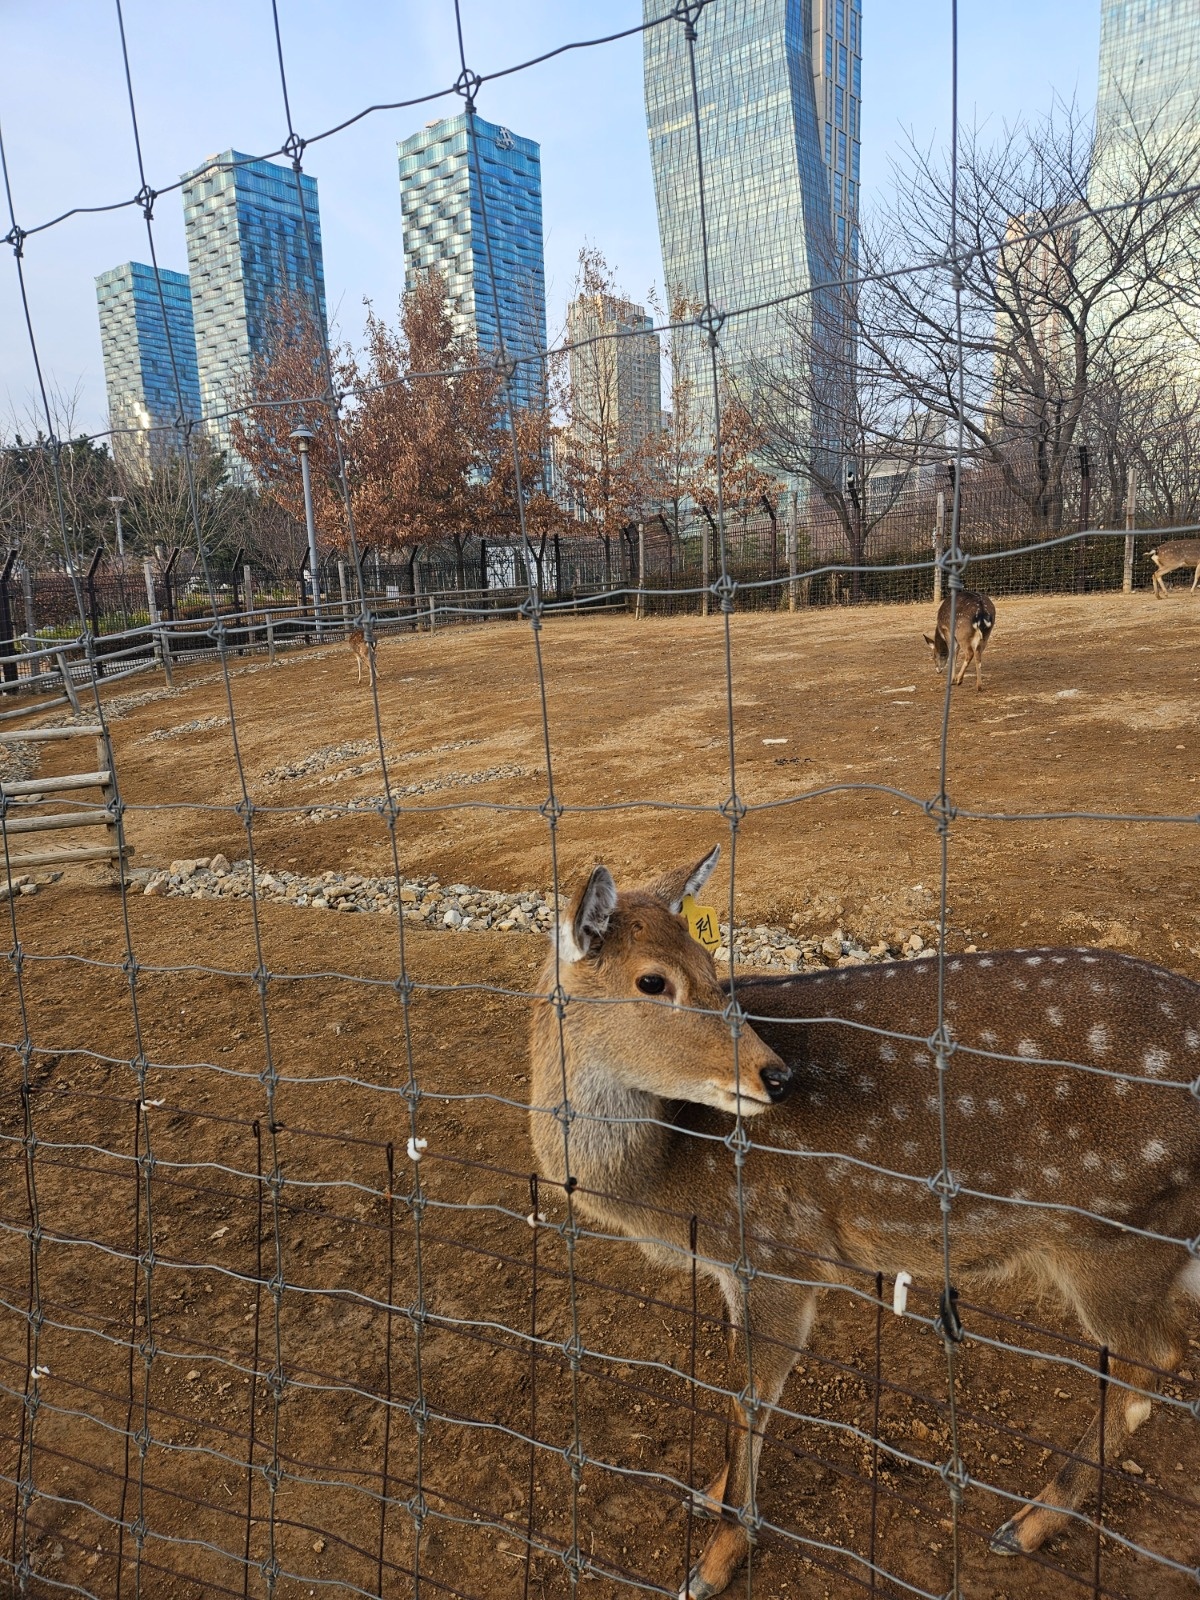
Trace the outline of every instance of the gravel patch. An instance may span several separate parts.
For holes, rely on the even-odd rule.
[[[509,893],[461,884],[444,885],[436,878],[402,879],[398,891],[395,878],[333,872],[308,875],[259,868],[254,888],[257,900],[348,914],[378,913],[395,915],[398,905],[406,922],[430,929],[461,933],[485,929],[507,932],[551,932],[554,921],[552,898],[538,889]],[[897,959],[920,959],[934,954],[915,931],[893,946],[882,942],[868,946],[841,930],[821,939],[802,935],[795,927],[761,925],[735,928],[731,947],[738,966],[783,972],[863,965]],[[232,862],[220,855],[173,861],[167,870],[134,869],[129,881],[150,897],[245,900],[252,896],[249,860]],[[718,962],[729,962],[731,946],[728,924],[720,924],[722,944],[714,954]]]
[[[139,743],[153,743],[175,739],[194,733],[205,732],[229,726],[229,718],[221,716],[197,719],[167,728],[154,730],[137,741]]]
[[[442,777],[392,788],[393,799],[401,800],[452,789],[476,786],[487,782],[527,777],[527,770],[519,766],[505,764],[470,773],[448,774]],[[386,797],[380,794],[353,798],[330,805],[306,807],[303,812],[305,822],[318,823],[335,819],[353,812],[373,811],[385,815],[387,807]]]

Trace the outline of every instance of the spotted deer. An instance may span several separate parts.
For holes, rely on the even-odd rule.
[[[954,619],[954,686],[960,685],[970,664],[974,663],[977,693],[981,688],[981,667],[982,655],[995,624],[995,605],[989,597],[974,591],[963,589],[958,594]],[[951,597],[947,596],[941,603],[937,616],[934,636],[923,635],[932,653],[935,666],[939,672],[945,671],[950,658]]]
[[[376,683],[375,641],[368,642],[362,629],[353,629],[346,634],[347,645],[355,657],[358,671],[356,683],[361,684],[364,663],[368,666],[371,686]]]
[[[576,895],[543,972],[532,1026],[531,1133],[538,1166],[550,1181],[570,1184],[578,1214],[602,1230],[630,1236],[657,1267],[691,1269],[690,1217],[696,1218],[695,1264],[723,1293],[731,1324],[753,1344],[752,1410],[735,1401],[727,1462],[696,1503],[719,1521],[685,1583],[680,1600],[707,1600],[727,1588],[747,1553],[762,1436],[811,1327],[818,1294],[811,1281],[861,1282],[852,1270],[911,1277],[937,1294],[943,1284],[940,1212],[929,1182],[940,1171],[938,1071],[929,1046],[937,1025],[937,966],[929,959],[737,981],[736,998],[745,1015],[733,1053],[730,998],[707,951],[690,937],[680,904],[710,876],[719,851],[668,875],[647,888],[619,892],[607,868],[598,865]],[[953,1285],[975,1294],[1016,1278],[1051,1292],[1113,1356],[1102,1447],[1109,1462],[1150,1411],[1151,1367],[1174,1372],[1186,1351],[1186,1299],[1200,1297],[1200,1261],[1175,1242],[1200,1234],[1200,1110],[1191,1094],[1158,1081],[1190,1082],[1200,1075],[1200,986],[1142,961],[1098,950],[1044,949],[955,956],[946,962],[945,1017],[956,1043],[945,1076],[949,1167],[957,1192],[950,1211]],[[995,1554],[1031,1552],[1067,1523],[1096,1482],[1100,1412],[1060,1471],[991,1538]],[[744,1300],[736,1171],[726,1143],[738,1111],[753,1139],[742,1173],[746,1253],[758,1271]],[[730,1386],[747,1395],[744,1366]]]
[[[1200,540],[1179,540],[1166,543],[1147,552],[1147,556],[1154,564],[1155,569],[1152,576],[1153,586],[1156,597],[1165,598],[1168,592],[1164,579],[1169,573],[1182,569],[1195,569],[1191,589],[1193,593],[1200,582]]]

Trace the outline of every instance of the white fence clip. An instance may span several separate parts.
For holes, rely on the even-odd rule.
[[[899,1316],[906,1314],[908,1291],[913,1281],[910,1272],[902,1271],[896,1276],[893,1293],[893,1313]]]
[[[142,1100],[140,1103],[140,1109],[144,1112],[153,1108],[159,1108],[165,1105],[165,1098],[161,1098],[154,1100]]]
[[[528,1214],[526,1221],[531,1228],[535,1228],[540,1225],[545,1223],[547,1220],[545,1213],[539,1211]]]
[[[51,1369],[46,1366],[35,1366],[31,1370],[31,1378],[36,1384],[42,1377],[47,1377],[51,1375]]]
[[[422,1158],[422,1153],[428,1148],[428,1141],[423,1138],[410,1138],[407,1143],[407,1153],[410,1160],[418,1163]]]

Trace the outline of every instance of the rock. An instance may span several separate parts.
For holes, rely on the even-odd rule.
[[[884,959],[890,954],[888,945],[884,942],[880,941],[870,947],[869,952],[870,956],[877,959]]]
[[[230,870],[230,864],[227,858],[222,854],[218,854],[212,858],[208,865],[211,871],[218,876],[225,876]]]
[[[20,885],[19,892],[23,896],[29,896],[36,895],[38,891],[38,887],[36,883],[24,883]]]
[[[835,959],[840,957],[842,953],[842,944],[840,936],[825,938],[820,946],[822,954],[831,959]]]
[[[169,876],[164,872],[158,872],[147,883],[142,891],[144,896],[165,896],[169,891]]]
[[[461,912],[453,906],[443,914],[442,921],[444,926],[452,928],[456,928],[460,926],[463,920]]]
[[[414,887],[406,886],[401,888],[399,896],[401,904],[413,904],[417,902],[419,898],[418,892]]]

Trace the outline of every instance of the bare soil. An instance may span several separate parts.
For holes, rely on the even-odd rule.
[[[30,1549],[34,1592],[166,1595],[304,1593],[550,1597],[573,1593],[560,1550],[571,1542],[610,1575],[583,1580],[598,1600],[640,1584],[673,1594],[707,1527],[689,1522],[669,1482],[708,1481],[720,1462],[724,1416],[705,1384],[728,1385],[716,1297],[651,1269],[632,1245],[583,1238],[570,1266],[560,1232],[530,1229],[525,1026],[542,943],[531,934],[405,930],[405,970],[416,986],[404,1008],[396,919],[247,903],[129,898],[92,873],[80,870],[11,904],[23,960],[7,963],[0,1012],[6,1049],[0,1251],[1,1555]],[[995,820],[995,812],[1197,813],[1197,609],[1137,596],[1004,602],[984,664],[985,691],[954,694],[947,789],[958,814],[949,835],[952,942],[1102,944],[1200,976],[1194,823]],[[943,695],[921,639],[930,607],[731,618],[737,839],[736,919],[889,939],[932,923],[940,869],[939,833],[920,803],[936,795]],[[869,1582],[864,1558],[931,1595],[951,1586],[946,1356],[933,1336],[847,1295],[829,1295],[763,1459],[761,1508],[772,1524],[753,1560],[754,1594],[854,1596]],[[730,763],[722,618],[645,621],[616,617],[549,623],[540,637],[558,818],[552,835],[564,881],[600,858],[630,882],[729,838]],[[380,646],[379,708],[394,788],[412,788],[394,830],[401,873],[512,891],[553,883],[539,676],[529,626],[500,624],[390,640]],[[293,778],[266,775],[325,750],[375,738],[373,699],[341,647],[231,674],[234,715],[259,864],[304,872],[392,870],[390,830],[369,811],[312,822],[304,811],[382,793],[379,769],[320,784],[369,757],[351,756]],[[114,747],[137,866],[247,851],[246,815],[220,675],[199,666],[179,675],[184,693],[143,704],[113,724]],[[1096,1356],[1054,1312],[1015,1295],[1000,1309],[1061,1331],[1037,1334],[970,1307],[968,1330],[1040,1352],[1035,1358],[967,1340],[957,1370],[962,1452],[970,1473],[1016,1495],[1037,1490],[1097,1403]],[[1160,1405],[1106,1480],[1101,1592],[1146,1600],[1195,1594],[1194,1580],[1135,1553],[1121,1539],[1194,1567],[1200,1560],[1200,1425]],[[1092,1594],[1096,1540],[1080,1525],[1028,1562],[989,1556],[985,1536],[1012,1508],[974,1485],[962,1505],[962,1592],[976,1600]],[[420,1088],[420,1202],[408,1153],[410,1061]],[[38,772],[71,771],[79,751],[47,745]],[[881,1438],[928,1467],[872,1455],[875,1403]],[[571,1372],[571,1271],[585,1358]],[[1194,1352],[1170,1394],[1197,1402]],[[514,1330],[549,1340],[536,1364]],[[164,739],[148,736],[193,721],[211,725]],[[563,1207],[543,1189],[539,1206],[556,1223]],[[572,1451],[587,1459],[573,1494]],[[32,1041],[23,1096],[21,1039]],[[140,1114],[136,1063],[148,1061]]]

